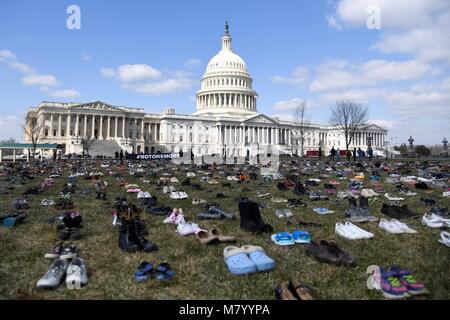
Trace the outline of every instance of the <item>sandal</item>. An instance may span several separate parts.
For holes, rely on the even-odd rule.
[[[291,279],[290,278],[288,288],[290,289],[299,300],[316,300],[314,291],[307,285],[299,283],[297,280]]]
[[[173,278],[175,274],[175,272],[173,271],[168,263],[160,263],[155,269],[156,273],[155,278],[158,282],[159,281],[169,280]]]
[[[279,232],[281,233],[273,234],[271,237],[272,241],[276,244],[282,246],[289,245],[293,245],[295,242],[293,237],[292,234],[291,234],[287,232]]]

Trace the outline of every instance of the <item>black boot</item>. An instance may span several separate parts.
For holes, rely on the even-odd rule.
[[[357,203],[356,198],[352,197],[348,197],[347,199],[349,203],[349,209],[356,208],[357,208]]]
[[[262,219],[259,210],[258,204],[254,202],[248,201],[250,202],[243,202],[239,203],[240,221],[240,227],[247,231],[259,233],[264,232],[270,232],[273,230],[272,226],[266,224]]]
[[[368,198],[364,197],[360,197],[359,202],[360,209],[361,208],[368,208],[369,206],[369,202]]]
[[[301,195],[303,195],[307,193],[306,190],[303,185],[300,181],[297,181],[295,184],[294,191],[293,189],[294,194]]]
[[[122,223],[119,229],[120,233],[119,234],[119,248],[125,251],[130,252],[134,252],[138,250],[139,248],[137,244],[132,241],[131,236],[131,223],[127,221],[122,221]]]
[[[142,222],[138,221],[140,220],[134,219],[136,220],[132,220],[130,229],[131,239],[138,245],[139,249],[145,252],[150,252],[158,250],[158,247],[150,241],[144,238],[143,234],[141,232],[142,226]]]

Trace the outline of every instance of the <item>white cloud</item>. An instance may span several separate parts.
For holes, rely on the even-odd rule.
[[[92,58],[88,53],[87,51],[83,51],[82,54],[82,60],[85,61],[91,61],[92,59]]]
[[[16,58],[16,56],[9,50],[3,49],[5,50],[0,50],[0,61],[12,60]]]
[[[69,99],[80,96],[80,94],[77,90],[73,89],[62,89],[64,90],[59,90],[51,92],[50,95],[51,96],[57,98]]]
[[[35,72],[33,68],[29,67],[27,64],[18,62],[16,61],[14,61],[9,64],[10,68],[16,71],[18,71],[24,74],[28,74],[33,73]]]
[[[184,90],[188,88],[193,84],[193,80],[186,78],[181,78],[177,79],[172,78],[161,81],[146,83],[137,84],[123,83],[122,86],[123,88],[134,91],[140,93],[151,95],[158,95],[178,91]]]
[[[342,31],[343,28],[341,24],[338,23],[336,18],[335,15],[328,15],[327,14],[326,19],[330,28],[335,29],[339,31]]]
[[[290,100],[277,102],[273,107],[273,109],[278,110],[292,110],[294,109],[301,104],[304,100],[299,98],[294,98]]]
[[[22,83],[26,85],[32,85],[51,86],[55,86],[59,84],[58,81],[55,76],[51,75],[30,74],[25,76],[22,79]]]
[[[184,63],[185,68],[192,69],[194,69],[201,65],[201,61],[202,60],[193,58],[188,60]]]
[[[100,71],[103,76],[109,78],[111,78],[115,76],[116,74],[115,70],[111,68],[102,68]]]
[[[277,75],[272,78],[273,82],[278,83],[293,84],[291,85],[301,86],[305,84],[308,79],[308,73],[307,69],[302,67],[298,67],[293,71],[291,76],[290,77],[286,77],[280,76]]]
[[[368,122],[389,130],[390,129],[394,126],[395,122],[395,121],[390,120],[376,119],[372,119],[374,120],[369,120]]]
[[[117,75],[120,80],[124,82],[130,82],[140,80],[152,80],[157,79],[161,76],[161,72],[148,65],[144,64],[128,64],[120,66],[117,70]]]
[[[6,140],[10,138],[14,138],[19,141],[23,141],[23,134],[22,127],[24,119],[25,118],[14,115],[10,115],[0,114],[0,140]]]

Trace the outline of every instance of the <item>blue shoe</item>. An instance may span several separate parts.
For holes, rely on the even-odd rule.
[[[10,217],[6,218],[1,221],[1,225],[5,227],[11,228],[15,226],[17,222],[17,219],[15,218]]]
[[[161,263],[155,268],[156,272],[156,277],[154,278],[158,281],[169,280],[175,275],[175,272],[173,271],[168,263]]]
[[[246,250],[233,246],[229,246],[224,249],[224,257],[225,263],[230,273],[237,275],[242,275],[254,273],[258,271],[256,264],[251,260],[247,254]]]
[[[256,266],[258,271],[269,271],[275,268],[275,261],[266,255],[266,254],[263,248],[258,246],[257,246],[246,245],[242,247],[248,255],[250,259]]]
[[[301,243],[299,244],[305,243],[309,243],[311,242],[311,238],[309,233],[306,231],[294,231],[292,234],[293,240],[294,238],[295,243]]]
[[[153,265],[150,263],[146,261],[143,261],[138,267],[137,271],[135,273],[135,280],[139,282],[146,282],[148,281],[150,277],[150,273],[153,269]]]
[[[282,246],[289,245],[293,245],[295,242],[293,237],[290,233],[286,232],[279,232],[281,233],[273,234],[271,237],[272,241],[276,244]]]

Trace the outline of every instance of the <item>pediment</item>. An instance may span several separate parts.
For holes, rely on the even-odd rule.
[[[262,123],[271,124],[275,124],[278,123],[274,120],[270,118],[265,115],[261,114],[257,115],[256,115],[249,118],[244,121],[246,123]]]
[[[96,102],[91,102],[73,106],[73,107],[77,108],[86,109],[94,109],[98,110],[115,111],[122,111],[119,108],[103,102],[99,101],[94,101]]]
[[[386,131],[386,129],[374,124],[369,124],[366,126],[362,127],[362,130],[367,131],[371,131],[369,130],[376,131]]]

